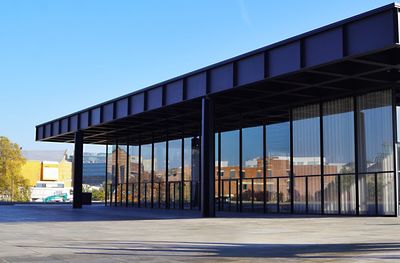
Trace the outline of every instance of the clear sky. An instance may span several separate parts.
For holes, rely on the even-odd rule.
[[[387,4],[392,1],[372,0],[301,1],[243,0],[155,1],[151,0],[135,1],[87,1],[0,0],[0,135],[6,136],[26,149],[72,149],[70,144],[34,143],[35,125],[70,113],[199,68],[357,14]]]

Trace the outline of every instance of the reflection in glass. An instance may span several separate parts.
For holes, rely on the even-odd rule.
[[[182,185],[181,187],[182,173],[182,140],[178,139],[179,140],[175,140],[169,141],[168,146],[168,176],[169,188],[168,199],[170,208],[180,208],[181,193]]]
[[[394,210],[393,206],[384,204],[394,204],[393,182],[391,173],[380,173],[376,174],[373,172],[393,171],[393,146],[392,113],[392,101],[391,90],[370,93],[357,98],[358,134],[359,180],[360,214],[374,214],[378,211],[382,214],[392,214]],[[378,202],[378,210],[375,206],[375,197],[380,193],[382,193],[380,197],[383,202]],[[384,189],[389,191],[382,191]]]
[[[141,181],[140,186],[141,190],[140,197],[141,207],[150,207],[151,205],[151,188],[152,166],[152,144],[146,144],[141,146],[141,155],[142,155],[140,159],[141,163]]]
[[[263,126],[258,126],[256,127],[246,128],[242,130],[242,201],[242,209],[245,211],[262,211],[264,202],[263,187],[264,182],[263,175]]]
[[[166,203],[166,146],[166,142],[160,142],[158,143],[154,143],[154,161],[153,165],[154,172],[153,201],[154,207],[165,207]]]
[[[184,179],[185,183],[184,188],[184,208],[189,209],[199,207],[200,201],[200,139],[197,137],[190,137],[184,139]]]
[[[290,212],[290,196],[290,125],[289,121],[280,123],[266,125],[266,161],[267,169],[266,174],[267,178],[266,187],[267,191],[266,195],[267,209],[268,212]]]
[[[128,155],[127,150],[127,146],[125,145],[119,145],[118,148],[118,178],[117,182],[118,188],[117,200],[118,202],[121,206],[126,204],[126,176],[127,176],[126,172],[127,156]]]
[[[349,209],[355,209],[355,199],[349,199],[350,197],[354,198],[355,185],[355,181],[348,177],[341,177],[339,180],[339,176],[334,174],[347,174],[355,172],[354,135],[354,115],[353,98],[346,98],[323,103],[323,127],[324,157],[324,209],[325,213],[330,213],[334,214],[339,212],[339,193],[341,202],[341,212],[345,214],[352,214],[356,212]],[[339,181],[342,180],[345,185],[340,191],[339,187]]]
[[[114,184],[115,178],[115,164],[116,160],[115,158],[116,154],[115,153],[116,149],[116,145],[108,145],[107,148],[108,146],[107,153],[108,151],[107,160],[107,169],[106,167],[107,173],[107,194],[106,199],[107,197],[107,202],[109,205],[113,205],[114,199],[114,194],[115,188],[113,184]]]
[[[137,205],[139,201],[139,146],[137,145],[130,145],[129,148],[129,171],[128,180],[129,184],[128,189],[128,202],[134,206],[138,206]]]
[[[228,211],[233,210],[239,210],[240,197],[239,194],[240,183],[239,166],[239,130],[230,131],[221,133],[221,175],[221,193],[223,193],[224,198],[224,205],[223,209]]]
[[[303,207],[308,204],[308,212],[315,213],[320,212],[321,203],[317,204],[321,199],[321,188],[318,184],[320,181],[320,177],[313,176],[305,180],[305,184],[303,184],[304,180],[297,181],[299,176],[303,176],[321,175],[320,158],[320,133],[319,104],[314,104],[293,109],[293,166],[295,179],[294,184],[294,212],[302,212],[307,211],[307,207]]]

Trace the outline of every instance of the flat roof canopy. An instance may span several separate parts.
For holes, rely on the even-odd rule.
[[[167,133],[169,139],[200,135],[201,115],[201,99],[205,96],[214,97],[216,129],[222,131],[263,124],[287,121],[289,117],[289,107],[294,107],[309,103],[398,86],[400,78],[399,19],[399,5],[391,4],[268,46],[149,87],[37,126],[36,141],[73,142],[75,131],[84,130],[84,143],[105,144],[116,139],[128,140],[132,143],[138,143],[140,137],[142,143],[164,140]]]

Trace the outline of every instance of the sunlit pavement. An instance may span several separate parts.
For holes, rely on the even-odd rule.
[[[0,262],[205,262],[378,262],[400,262],[400,219],[392,218],[319,217],[265,216],[251,217],[247,214],[220,214],[218,218],[208,219],[199,218],[199,212],[187,211],[173,211],[95,206],[85,207],[81,210],[72,210],[69,205],[18,205],[14,206],[0,206]]]

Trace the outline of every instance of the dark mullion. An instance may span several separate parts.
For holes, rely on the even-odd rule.
[[[396,216],[398,216],[398,208],[399,198],[397,190],[398,180],[397,156],[397,150],[396,148],[398,140],[397,135],[398,137],[397,130],[397,121],[396,100],[396,89],[394,86],[392,89],[392,129],[393,135],[392,133],[393,139],[393,156],[394,184],[394,205],[395,203],[394,211]],[[396,13],[395,20],[396,25],[398,24],[397,17],[397,11]],[[398,37],[399,32],[396,31],[396,38],[398,39],[399,35]]]
[[[358,146],[359,142],[358,135],[359,126],[358,121],[358,117],[357,100],[357,96],[353,96],[353,101],[354,121],[354,134],[355,154],[355,168],[354,166],[355,172],[355,176],[356,196],[356,215],[359,215],[359,178],[358,173],[359,173]]]
[[[263,207],[264,213],[267,213],[267,206],[266,204],[267,194],[266,179],[267,167],[266,144],[266,125],[263,125]]]
[[[242,172],[243,168],[242,160],[243,158],[243,152],[242,154],[243,146],[243,130],[244,129],[240,128],[239,133],[239,181],[239,195],[240,201],[239,206],[239,211],[242,212],[243,210],[242,200],[243,176]]]
[[[289,173],[290,179],[290,190],[291,208],[291,212],[293,215],[294,211],[294,184],[295,186],[294,177],[295,179],[294,170],[294,162],[293,164],[294,153],[293,144],[294,146],[293,135],[293,109],[294,108],[290,107],[289,111],[290,136],[290,175]]]
[[[218,164],[217,170],[218,180],[218,208],[220,212],[221,210],[224,205],[220,203],[223,202],[223,197],[224,193],[222,190],[222,199],[221,196],[221,158],[221,132],[218,132],[217,138],[218,142],[217,144]]]
[[[141,164],[142,160],[141,151],[141,139],[139,138],[139,147],[138,151],[139,157],[138,164],[139,162],[138,169],[138,193],[137,191],[138,199],[138,206],[140,209],[141,205],[141,173],[141,169],[142,165]]]
[[[340,216],[341,212],[341,176],[339,175],[337,175],[338,189],[337,188],[338,193],[337,191],[338,195],[338,213]]]
[[[165,177],[166,175],[165,182],[165,203],[165,208],[168,209],[170,208],[170,194],[169,177],[168,167],[169,157],[169,141],[168,132],[167,134],[165,146],[166,150],[166,157],[165,168],[166,172]]]
[[[181,146],[181,179],[180,196],[180,209],[184,210],[184,198],[185,182],[184,165],[185,160],[184,157],[184,147],[185,143],[184,140],[184,136],[182,133]]]
[[[125,190],[126,207],[128,207],[128,203],[129,197],[128,193],[129,191],[129,163],[130,165],[129,158],[129,137],[127,140],[128,144],[127,142],[127,150],[126,154],[127,152],[126,167],[126,190]]]
[[[374,174],[374,191],[375,197],[374,195],[375,199],[375,214],[378,215],[378,175],[376,171]]]
[[[323,124],[323,104],[321,101],[319,104],[319,110],[320,130],[320,169],[321,175],[320,179],[321,195],[321,214],[324,214],[325,212],[325,199],[324,180],[324,147]]]
[[[105,206],[107,206],[108,202],[107,203],[108,195],[108,142],[106,145],[106,152],[105,169]]]
[[[116,141],[116,147],[115,154],[116,152],[115,165],[115,177],[114,181],[115,185],[115,199],[114,206],[117,206],[118,190],[118,180],[119,172],[118,155],[118,151],[119,153],[118,146],[118,141]]]
[[[151,158],[151,186],[150,207],[153,208],[154,208],[154,137],[153,137],[151,145],[151,151],[152,149]]]

